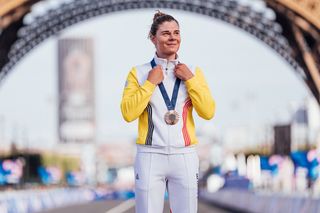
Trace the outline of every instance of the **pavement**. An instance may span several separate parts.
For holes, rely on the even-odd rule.
[[[72,206],[65,207],[39,212],[42,213],[134,213],[135,211],[135,204],[134,199],[130,199],[132,200],[116,200],[98,201]],[[198,205],[198,213],[229,213],[229,211],[224,210],[217,207],[212,206],[206,203],[204,203],[200,201]],[[164,212],[169,213],[169,203],[165,202]]]

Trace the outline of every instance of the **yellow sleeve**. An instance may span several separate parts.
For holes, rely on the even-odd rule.
[[[125,88],[124,87],[123,95],[121,103],[121,111],[124,119],[128,122],[130,122],[138,118],[143,112],[147,106],[149,102],[156,85],[153,84],[149,81],[147,79],[141,87],[137,79],[136,68],[132,68],[129,74],[128,75]]]
[[[194,76],[190,79],[186,81],[185,82],[186,87],[189,95],[191,99],[193,107],[194,107],[198,115],[203,118],[208,120],[212,118],[213,118],[215,111],[215,102],[213,99],[208,86],[206,82],[203,74],[200,68],[197,67]]]

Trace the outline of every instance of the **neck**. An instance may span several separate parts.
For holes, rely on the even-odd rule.
[[[176,58],[176,53],[169,55],[163,54],[156,52],[157,56],[160,58],[166,59],[170,61],[171,60],[175,60]]]

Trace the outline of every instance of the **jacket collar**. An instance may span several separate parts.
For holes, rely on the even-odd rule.
[[[179,62],[179,58],[178,55],[177,55],[176,59],[168,61],[170,60],[158,57],[156,53],[155,52],[154,58],[157,65],[161,65],[164,68],[172,68],[176,66]]]

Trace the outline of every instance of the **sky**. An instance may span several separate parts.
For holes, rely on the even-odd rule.
[[[137,133],[137,122],[127,123],[123,120],[119,108],[126,77],[131,67],[148,62],[153,58],[155,48],[147,37],[155,9],[150,9],[118,12],[97,17],[75,25],[48,39],[33,50],[16,65],[0,86],[0,139],[15,140],[22,145],[51,145],[57,142],[57,108],[58,86],[57,47],[59,38],[93,38],[95,53],[95,78],[97,133],[97,142],[102,143],[112,140],[131,140]],[[288,64],[269,47],[244,31],[221,21],[209,17],[182,11],[166,9],[162,11],[173,15],[180,23],[182,41],[179,53],[180,60],[185,63],[200,66],[203,71],[216,103],[216,117],[210,121],[205,121],[195,116],[197,132],[201,134],[221,136],[228,129],[240,126],[261,126],[290,121],[290,115],[295,107],[312,95],[304,83]]]

